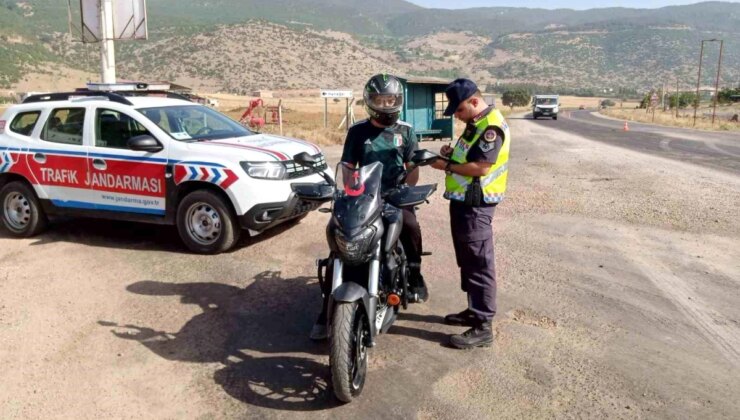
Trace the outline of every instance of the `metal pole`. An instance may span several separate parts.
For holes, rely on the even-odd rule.
[[[101,75],[102,83],[109,84],[116,83],[115,56],[113,26],[113,5],[112,0],[101,0],[100,18],[102,37],[100,50],[101,56]]]
[[[662,83],[661,92],[661,105],[663,112],[666,110],[665,95],[665,82]]]
[[[715,91],[713,108],[712,119],[712,126],[715,120],[716,108],[718,100],[718,89],[720,73],[722,57],[723,47],[723,40],[720,40],[720,50],[719,55],[717,75],[715,85]]]
[[[283,134],[283,127],[282,108],[282,99],[280,99],[278,105],[278,116],[279,130],[281,137]]]
[[[699,67],[698,71],[697,86],[696,96],[694,104],[694,111],[693,126],[695,126],[696,122],[697,109],[700,101],[700,92],[699,94],[700,86],[701,74],[703,54],[704,41],[703,39],[701,43],[700,58]]]
[[[328,100],[325,96],[324,118],[324,128],[326,129],[328,126],[328,121],[327,117],[328,109]]]
[[[679,117],[679,110],[678,112],[679,106],[679,82],[677,78],[676,80],[676,90],[675,103],[675,107],[676,119],[680,118]]]

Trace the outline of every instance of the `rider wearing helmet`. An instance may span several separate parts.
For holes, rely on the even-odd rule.
[[[408,168],[414,152],[418,147],[416,135],[411,125],[399,120],[404,100],[403,85],[396,77],[386,74],[376,74],[366,83],[363,93],[364,106],[369,118],[352,125],[347,134],[341,161],[354,166],[365,166],[374,162],[383,163],[382,189],[386,190],[395,187],[403,171]],[[420,228],[413,209],[403,208],[403,226],[400,238],[407,256],[410,270],[409,287],[409,302],[425,302],[428,298],[428,291],[420,271],[422,248],[422,240]],[[311,338],[317,340],[327,338],[326,315],[330,290],[321,290],[324,297],[322,312],[311,332]],[[405,182],[411,186],[417,183],[419,175],[417,167],[409,173]],[[324,283],[330,288],[331,281]],[[332,277],[327,272],[327,279]]]

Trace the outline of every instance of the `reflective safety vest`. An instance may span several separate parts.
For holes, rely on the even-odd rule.
[[[491,109],[489,113],[475,122],[476,131],[468,140],[461,136],[458,140],[451,157],[453,163],[463,164],[468,162],[467,156],[472,147],[477,147],[478,141],[486,141],[480,138],[488,127],[497,127],[504,133],[502,146],[497,157],[496,163],[492,164],[489,170],[485,176],[480,177],[480,186],[482,193],[482,201],[487,204],[495,204],[502,201],[506,190],[508,171],[508,162],[511,139],[508,125],[498,109]],[[443,197],[452,200],[464,202],[466,193],[469,187],[473,185],[476,177],[469,177],[453,173],[446,176],[446,190]]]

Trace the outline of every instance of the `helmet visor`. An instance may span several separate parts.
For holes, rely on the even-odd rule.
[[[377,111],[384,112],[396,112],[400,110],[403,104],[403,95],[397,94],[396,95],[390,94],[370,94],[368,100],[368,105]]]

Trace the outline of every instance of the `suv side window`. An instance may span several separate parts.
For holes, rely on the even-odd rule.
[[[95,146],[122,149],[128,149],[128,140],[133,137],[141,135],[151,135],[151,133],[142,125],[131,117],[118,111],[102,108],[97,110],[95,121]]]
[[[50,115],[42,132],[41,138],[46,141],[74,145],[82,145],[85,108],[58,108],[51,111]]]
[[[13,120],[10,125],[10,131],[19,134],[26,136],[30,136],[38,120],[41,113],[40,111],[31,111],[27,112],[18,113]]]

